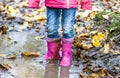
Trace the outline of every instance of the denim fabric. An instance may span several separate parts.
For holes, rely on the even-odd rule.
[[[67,9],[53,8],[47,7],[47,21],[46,25],[47,37],[52,38],[58,38],[59,36],[58,30],[59,28],[59,19],[61,14],[62,18],[61,21],[62,25],[62,29],[63,33],[61,34],[63,34],[63,38],[73,38],[74,36],[74,23],[76,11],[76,8],[67,8],[69,9],[65,8]]]

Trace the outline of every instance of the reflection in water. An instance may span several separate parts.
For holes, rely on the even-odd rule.
[[[60,74],[60,78],[69,78],[69,68],[71,67],[67,67],[61,66]]]
[[[44,78],[58,78],[58,66],[59,68],[58,60],[49,60],[46,66],[46,68]]]
[[[69,68],[71,67],[67,67],[61,66],[60,73],[59,71],[58,66],[59,68],[59,61],[57,60],[49,60],[48,64],[47,62],[45,73],[44,78],[64,78],[69,78]],[[59,72],[60,74],[60,77],[58,75]]]

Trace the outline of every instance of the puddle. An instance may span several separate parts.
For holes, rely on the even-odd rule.
[[[7,54],[5,55],[15,53],[17,55],[16,59],[10,59],[0,58],[0,63],[3,64],[1,63],[7,64],[13,68],[9,70],[4,72],[5,71],[0,71],[0,78],[42,78],[46,77],[43,75],[45,75],[49,78],[45,72],[47,70],[53,74],[53,75],[57,75],[54,73],[55,71],[51,71],[51,68],[57,68],[53,66],[48,67],[48,65],[46,63],[45,59],[42,58],[42,57],[46,52],[47,51],[46,44],[46,40],[44,39],[37,39],[34,37],[38,37],[32,32],[11,32],[6,35],[1,35],[0,42],[1,46],[0,44],[0,53]],[[21,53],[26,51],[31,52],[39,52],[42,54],[38,57],[25,57],[21,56]],[[69,76],[71,76],[68,78],[78,78],[79,74],[78,72],[78,74],[73,70],[77,70],[76,69],[73,65],[73,68],[72,66],[69,73],[65,72]],[[61,72],[60,71],[60,67],[58,64],[58,69],[56,71],[59,71],[57,77],[59,78]],[[69,71],[69,69],[65,70],[68,71]],[[64,75],[63,72],[62,75]],[[65,76],[66,78],[68,77],[66,76]],[[60,78],[62,78],[61,76]]]

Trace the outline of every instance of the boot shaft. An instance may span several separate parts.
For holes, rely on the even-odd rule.
[[[61,38],[54,39],[50,38],[47,38],[47,48],[48,50],[46,55],[45,56],[46,59],[59,59],[60,57],[59,52],[61,45]]]
[[[72,50],[73,38],[67,39],[63,38],[62,41],[62,53],[64,54],[65,53],[70,54]]]
[[[62,58],[60,64],[62,66],[71,66],[72,56],[72,48],[73,38],[69,39],[64,39],[63,37],[62,42]]]

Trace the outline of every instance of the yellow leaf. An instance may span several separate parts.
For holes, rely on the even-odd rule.
[[[92,77],[95,78],[100,78],[98,74],[96,73],[92,73]]]
[[[41,21],[46,20],[46,16],[44,15],[36,17],[36,20]]]
[[[0,57],[3,57],[7,55],[4,54],[0,53]]]
[[[76,41],[75,46],[80,47],[83,45],[83,42],[77,42]]]
[[[92,19],[95,18],[96,14],[96,12],[92,12],[90,15],[91,20]]]
[[[100,76],[106,76],[108,72],[106,69],[102,69],[100,72]]]
[[[14,6],[8,6],[8,10],[11,12],[14,12],[16,10],[12,7]]]
[[[40,52],[23,52],[22,55],[27,56],[36,56],[36,57],[40,56]]]
[[[99,40],[92,40],[93,45],[97,48],[101,47],[101,44]]]
[[[103,40],[104,42],[105,38],[105,35],[103,33],[99,32],[97,34],[99,38],[99,40]]]
[[[89,37],[91,35],[88,33],[84,33],[79,35],[81,36],[79,37]]]
[[[109,44],[105,44],[104,47],[104,53],[107,54],[108,54],[110,49]]]
[[[96,35],[92,36],[92,42],[94,46],[98,48],[99,47],[101,47],[101,42],[105,40],[105,36],[102,32],[98,32]]]
[[[99,40],[99,37],[96,35],[95,34],[92,38],[92,40]]]

